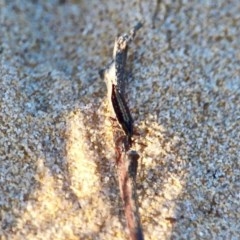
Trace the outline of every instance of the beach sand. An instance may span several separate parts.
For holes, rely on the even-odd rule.
[[[163,1],[155,12],[157,1],[62,1],[52,0],[46,1],[28,0],[6,1],[0,0],[0,135],[0,239],[55,239],[102,239],[128,239],[122,203],[119,195],[112,128],[107,107],[107,93],[105,83],[100,79],[98,71],[111,61],[115,37],[130,30],[138,21],[144,21],[144,27],[140,29],[129,49],[127,101],[133,117],[135,129],[140,135],[135,137],[134,147],[140,155],[137,182],[140,210],[145,239],[240,239],[240,76],[240,1]]]

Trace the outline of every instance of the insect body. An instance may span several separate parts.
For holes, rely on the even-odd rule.
[[[119,123],[122,127],[126,135],[131,139],[133,132],[133,120],[130,113],[129,109],[122,95],[117,88],[116,85],[112,85],[112,89],[111,100],[112,106],[116,115],[117,119]]]

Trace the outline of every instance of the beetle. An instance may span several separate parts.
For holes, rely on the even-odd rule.
[[[131,138],[133,134],[133,120],[129,109],[126,103],[124,98],[116,86],[116,85],[113,84],[112,86],[111,103],[115,113],[118,121],[128,138],[131,139]]]

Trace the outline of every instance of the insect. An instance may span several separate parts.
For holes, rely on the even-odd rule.
[[[129,109],[121,93],[120,93],[115,85],[112,85],[112,89],[111,100],[112,105],[118,121],[127,136],[128,136],[129,140],[130,140],[133,134],[133,120],[130,113]]]

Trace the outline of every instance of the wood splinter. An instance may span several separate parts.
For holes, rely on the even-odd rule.
[[[113,116],[112,117],[117,119],[123,130],[127,136],[131,139],[133,132],[133,120],[131,116],[130,112],[125,100],[124,95],[126,84],[126,62],[127,58],[128,46],[135,36],[137,31],[142,27],[142,23],[139,23],[131,30],[129,35],[126,34],[122,35],[115,39],[115,43],[113,53],[113,59],[109,65],[104,69],[100,70],[99,73],[101,77],[105,81],[107,88],[108,95],[108,99],[110,110]]]

